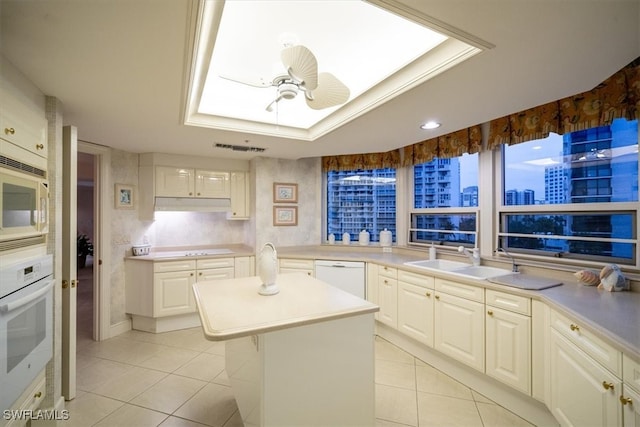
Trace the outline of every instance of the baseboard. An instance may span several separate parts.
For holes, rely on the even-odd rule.
[[[111,338],[117,336],[126,332],[132,329],[132,323],[130,318],[126,319],[126,320],[110,325],[109,332],[109,336],[105,338]]]

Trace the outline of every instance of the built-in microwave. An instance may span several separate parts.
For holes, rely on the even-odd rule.
[[[48,231],[48,202],[49,198],[48,183],[46,179],[46,172],[30,166],[0,156],[0,252],[15,249],[46,243],[46,235]]]

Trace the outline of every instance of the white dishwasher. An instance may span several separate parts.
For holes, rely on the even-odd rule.
[[[355,295],[365,300],[365,262],[343,261],[321,260],[315,260],[315,274],[316,278],[340,289]]]

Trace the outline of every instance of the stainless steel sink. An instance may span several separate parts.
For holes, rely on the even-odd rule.
[[[470,264],[462,262],[445,260],[443,259],[436,259],[434,260],[425,260],[406,262],[403,264],[410,266],[427,269],[445,271],[450,271],[459,268],[465,267],[469,267]]]

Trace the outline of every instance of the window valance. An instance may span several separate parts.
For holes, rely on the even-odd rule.
[[[546,138],[550,132],[561,134],[610,124],[615,118],[640,119],[640,57],[591,90],[490,121],[487,149],[491,150],[501,144],[511,145],[537,139]],[[473,154],[482,150],[481,126],[478,125],[406,146],[389,152],[332,156],[322,157],[322,171],[389,168],[410,166],[427,162],[436,158],[452,158],[466,153]]]
[[[550,132],[562,134],[595,127],[609,125],[615,118],[640,119],[640,57],[597,86],[592,90],[496,119],[491,121],[489,128],[488,149],[492,149],[502,144],[512,145],[523,142],[547,137]]]

